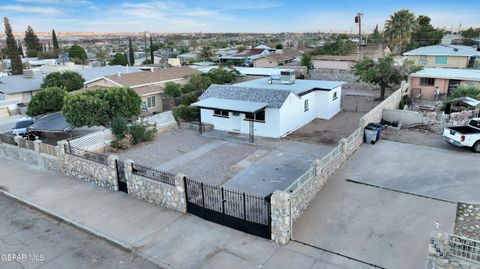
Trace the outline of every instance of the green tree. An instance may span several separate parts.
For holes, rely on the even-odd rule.
[[[383,40],[382,34],[380,32],[378,28],[378,23],[375,27],[373,32],[370,36],[368,40],[369,42],[374,43],[382,42]]]
[[[469,97],[474,98],[480,100],[480,87],[472,85],[459,85],[454,91],[450,93],[447,99],[447,101],[449,101],[458,98],[465,97]]]
[[[346,35],[340,35],[336,37],[335,37],[333,41],[327,42],[323,47],[319,48],[317,48],[310,53],[313,55],[347,55],[351,54],[354,50],[355,46]]]
[[[310,54],[308,53],[304,53],[302,56],[301,64],[302,66],[306,66],[307,68],[311,68],[313,64],[312,63],[312,58]]]
[[[35,54],[35,52],[38,52],[43,50],[43,48],[38,37],[31,26],[28,26],[26,31],[25,32],[25,36],[24,41],[26,46],[27,52],[27,56],[30,52],[30,54]]]
[[[61,51],[59,45],[57,38],[56,33],[54,29],[52,29],[52,37],[53,49],[54,51],[57,55],[60,54]]]
[[[109,127],[115,117],[123,117],[129,119],[133,117],[137,117],[141,112],[141,98],[135,91],[129,88],[119,87],[115,87],[113,88],[92,90],[76,94],[71,94],[66,96],[62,112],[69,123],[77,127],[86,126],[104,126]]]
[[[203,46],[201,49],[200,53],[199,53],[198,57],[200,61],[211,61],[214,55],[212,48],[213,47],[207,46]]]
[[[224,84],[231,83],[234,81],[236,77],[239,73],[237,70],[230,67],[218,67],[220,68],[215,68],[210,70],[207,74],[211,81],[211,83],[218,84]]]
[[[182,95],[182,91],[181,90],[182,86],[180,84],[172,82],[167,82],[165,85],[165,91],[164,91],[166,95],[176,98],[181,96]]]
[[[6,36],[7,52],[8,57],[11,61],[11,71],[12,75],[16,75],[23,74],[23,66],[21,58],[19,54],[18,46],[13,34],[11,26],[7,17],[4,17],[4,23]]]
[[[132,42],[132,40],[130,37],[129,42],[129,62],[130,66],[134,66],[135,60],[134,54],[134,50]]]
[[[32,98],[28,105],[27,110],[27,115],[31,116],[31,117],[48,113],[57,112],[61,110],[63,106],[65,97],[67,93],[64,89],[57,87],[51,87],[40,90],[37,94],[35,94]]]
[[[150,53],[151,63],[154,64],[154,52],[153,43],[153,39],[151,35],[150,37]]]
[[[23,57],[21,58],[25,57],[22,46],[19,40],[18,43],[19,55]]]
[[[68,91],[72,91],[77,90],[82,88],[85,81],[83,77],[79,73],[71,71],[66,71],[62,73],[60,72],[52,72],[45,76],[42,83],[41,87],[43,88],[54,87],[58,87],[64,89]]]
[[[110,62],[110,65],[121,65],[126,66],[128,63],[127,59],[124,54],[120,53],[116,53],[114,57]]]
[[[462,31],[461,30],[462,37],[469,39],[472,39],[480,37],[480,28],[475,28],[470,27],[469,29]]]
[[[431,24],[431,20],[428,16],[420,15],[417,19],[417,27],[412,35],[411,40],[407,47],[407,50],[411,50],[420,47],[434,45],[439,43],[444,34],[444,31],[433,27]]]
[[[392,56],[386,56],[375,61],[366,57],[357,63],[352,68],[353,72],[361,81],[380,86],[380,98],[382,101],[385,97],[385,90],[391,86],[400,84],[401,80],[406,80],[409,74],[421,70],[422,68],[414,65],[410,62],[405,61],[403,65],[396,65]]]
[[[85,64],[87,61],[87,55],[85,49],[78,45],[73,45],[68,49],[69,57],[72,60],[76,63],[83,64]]]
[[[403,52],[407,46],[410,42],[413,34],[417,28],[417,21],[415,15],[406,9],[401,9],[390,16],[390,18],[386,21],[384,29],[384,37],[388,43],[393,52]]]
[[[191,76],[190,75],[189,83],[185,84],[182,88],[182,93],[186,94],[195,91],[203,91],[207,89],[212,83],[212,81],[210,77],[206,75],[202,74],[195,74]]]

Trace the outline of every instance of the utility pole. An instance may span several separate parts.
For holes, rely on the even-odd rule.
[[[358,36],[359,40],[358,46],[359,50],[361,50],[362,42],[361,27],[361,23],[362,17],[364,14],[359,12],[359,14],[358,12],[355,18],[355,23],[358,24],[359,28]]]

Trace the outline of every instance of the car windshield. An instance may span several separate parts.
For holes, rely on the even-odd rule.
[[[34,123],[30,120],[25,120],[27,121],[20,121],[16,123],[14,128],[17,129],[25,128],[33,124]]]
[[[480,128],[480,122],[475,120],[471,120],[470,122],[470,126],[477,127],[475,128]]]

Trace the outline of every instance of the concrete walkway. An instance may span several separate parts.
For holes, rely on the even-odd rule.
[[[164,171],[168,171],[174,168],[182,165],[193,160],[198,158],[219,147],[226,143],[223,141],[213,141],[213,142],[203,145],[199,147],[180,156],[163,163],[156,168]]]
[[[183,214],[172,211],[137,200],[124,193],[108,191],[94,185],[36,168],[0,157],[0,191],[29,205],[115,243],[144,257],[163,268],[328,268],[368,268],[366,265],[314,248],[293,242],[285,246],[280,246],[270,241],[206,221],[190,214]]]

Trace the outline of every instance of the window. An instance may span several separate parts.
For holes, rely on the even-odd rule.
[[[309,102],[308,101],[310,100],[307,99],[305,100],[304,101],[304,110],[305,112],[309,110]]]
[[[448,60],[447,56],[436,56],[435,59],[435,64],[442,65],[443,65],[447,64]]]
[[[260,122],[265,122],[265,111],[260,111],[256,113],[247,113],[245,114],[245,118],[249,120],[252,120]]]
[[[419,64],[422,65],[426,65],[427,63],[427,56],[425,55],[421,55],[419,60]]]
[[[152,97],[148,97],[147,100],[147,108],[152,108],[156,106],[156,100],[155,96],[150,96]]]
[[[333,96],[332,101],[336,100],[338,98],[336,90],[334,93],[333,91]]]
[[[433,78],[421,78],[420,83],[421,86],[434,86],[435,83],[435,79]]]
[[[219,117],[223,117],[228,118],[229,116],[229,112],[225,110],[215,109],[213,115]]]

